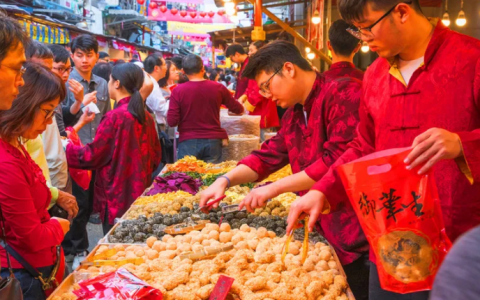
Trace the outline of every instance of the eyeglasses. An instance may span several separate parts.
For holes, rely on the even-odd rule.
[[[45,112],[45,120],[48,120],[53,117],[54,113],[54,110],[40,109]]]
[[[27,70],[25,66],[21,66],[21,68],[17,69],[19,68],[15,68],[5,65],[0,65],[1,66],[3,66],[11,70],[15,71],[17,76],[23,76],[26,71]]]
[[[283,68],[283,66],[277,70],[266,82],[262,83],[259,87],[259,92],[262,96],[266,98],[270,98],[272,95],[270,89],[270,82],[276,74],[277,75]]]
[[[70,73],[73,69],[73,67],[65,68],[57,68],[53,67],[51,68],[58,71],[58,73],[63,74],[66,72]]]
[[[372,28],[380,22],[386,17],[400,4],[406,4],[410,5],[414,2],[412,1],[408,1],[406,2],[402,2],[398,3],[385,13],[384,15],[371,25],[367,27],[361,28],[350,28],[346,29],[347,31],[355,37],[361,40],[370,40],[374,38],[374,34],[372,32]]]

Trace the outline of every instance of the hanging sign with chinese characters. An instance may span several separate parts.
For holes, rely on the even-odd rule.
[[[376,258],[376,263],[382,288],[386,290],[398,293],[409,293],[431,289],[435,275],[450,247],[451,243],[445,233],[440,203],[435,182],[431,174],[423,175],[418,174],[419,167],[412,170],[407,170],[404,161],[410,152],[411,148],[404,148],[378,152],[339,167],[338,171],[348,196]],[[332,210],[335,210],[335,199],[331,200]]]

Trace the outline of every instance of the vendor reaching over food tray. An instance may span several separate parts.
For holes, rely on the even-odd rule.
[[[351,64],[342,62],[334,65],[331,71],[323,75],[315,72],[310,64],[301,54],[297,47],[291,43],[283,41],[275,41],[264,47],[251,57],[242,75],[256,80],[264,97],[271,98],[279,106],[289,109],[283,118],[282,127],[276,136],[265,142],[260,150],[256,151],[241,161],[238,166],[224,176],[220,176],[210,187],[201,194],[200,206],[204,206],[209,200],[218,198],[224,194],[226,188],[248,182],[261,181],[290,162],[293,173],[299,173],[319,160],[324,166],[313,174],[302,174],[304,183],[292,191],[304,191],[309,189],[343,153],[348,143],[354,138],[355,128],[358,121],[358,110],[360,99],[361,81],[349,75],[358,72]],[[319,220],[317,228],[336,250],[345,269],[351,287],[357,299],[367,299],[367,290],[369,273],[368,266],[368,243],[363,233],[353,210],[346,197],[339,200],[346,203],[337,213],[323,216]],[[341,34],[350,47],[336,52],[344,55],[346,60],[353,58],[354,53],[358,47],[358,39],[349,37],[344,28]],[[262,203],[249,203],[246,209],[263,206],[267,200],[287,191],[283,190],[272,193],[262,199]],[[258,189],[267,194],[270,188]],[[275,188],[279,185],[271,185]]]

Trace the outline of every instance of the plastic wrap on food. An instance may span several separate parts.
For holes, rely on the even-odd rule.
[[[221,127],[225,129],[228,135],[245,134],[253,135],[260,138],[260,123],[261,117],[259,116],[241,115],[243,116],[229,116],[227,111],[220,114]]]
[[[259,149],[259,142],[260,140],[258,136],[249,135],[243,134],[237,135],[229,135],[229,142],[228,146],[224,147],[222,150],[222,161],[234,160],[239,161],[246,157],[253,151]]]

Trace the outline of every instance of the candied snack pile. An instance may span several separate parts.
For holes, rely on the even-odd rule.
[[[185,198],[192,197],[192,194],[182,191],[178,191],[176,192],[166,193],[162,194],[158,194],[151,196],[146,196],[140,197],[132,204],[135,205],[144,205],[155,202],[159,202],[157,203],[172,201],[178,198]]]

